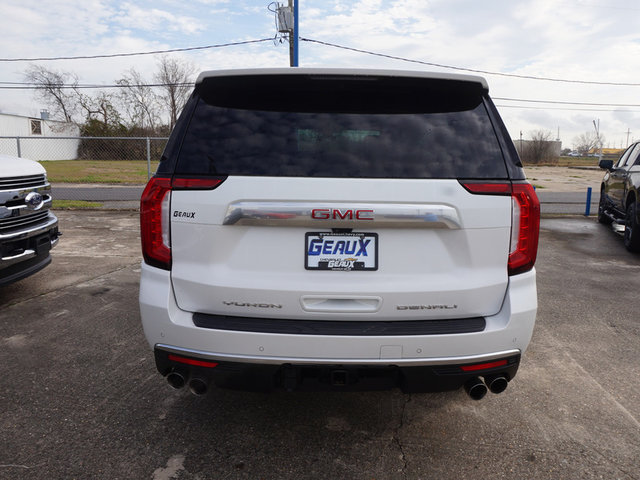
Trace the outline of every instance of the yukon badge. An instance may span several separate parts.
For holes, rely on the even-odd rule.
[[[281,309],[282,305],[278,304],[262,303],[249,303],[245,302],[227,301],[223,301],[223,304],[227,306],[244,307],[258,308],[273,309]]]

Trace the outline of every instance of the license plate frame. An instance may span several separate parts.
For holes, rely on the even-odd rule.
[[[379,241],[377,233],[367,232],[306,232],[305,237],[305,269],[320,271],[378,271],[378,257]]]

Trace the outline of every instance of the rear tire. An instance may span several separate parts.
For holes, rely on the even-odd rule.
[[[597,218],[598,222],[604,225],[609,225],[613,222],[612,218],[605,214],[606,208],[605,192],[602,190],[600,196]]]
[[[638,225],[637,216],[637,205],[634,199],[627,207],[625,223],[624,244],[627,249],[632,252],[640,252],[640,225]]]

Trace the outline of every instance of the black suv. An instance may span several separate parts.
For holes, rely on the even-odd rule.
[[[628,147],[616,163],[611,160],[602,159],[599,163],[600,168],[605,169],[606,173],[602,181],[598,214],[598,222],[609,225],[614,222],[625,226],[624,237],[624,245],[629,251],[640,252],[640,234],[639,217],[640,211],[638,191],[640,187],[640,141]]]

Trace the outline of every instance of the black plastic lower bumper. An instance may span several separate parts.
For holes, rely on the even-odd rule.
[[[468,380],[478,376],[488,377],[502,375],[509,381],[515,377],[519,365],[520,355],[515,355],[477,364],[458,364],[409,367],[390,364],[378,366],[358,365],[305,365],[285,364],[279,365],[225,362],[208,362],[156,348],[155,355],[157,369],[164,376],[176,371],[187,380],[196,378],[223,388],[254,391],[288,390],[311,391],[335,390],[342,391],[366,391],[399,388],[406,393],[450,391],[461,388]]]
[[[26,250],[33,250],[36,255],[25,260],[21,260],[0,269],[0,286],[6,285],[16,282],[34,274],[41,270],[51,263],[50,250],[61,234],[56,225],[48,231],[36,236],[7,241],[0,244],[0,258],[4,258],[5,256],[18,255]]]

